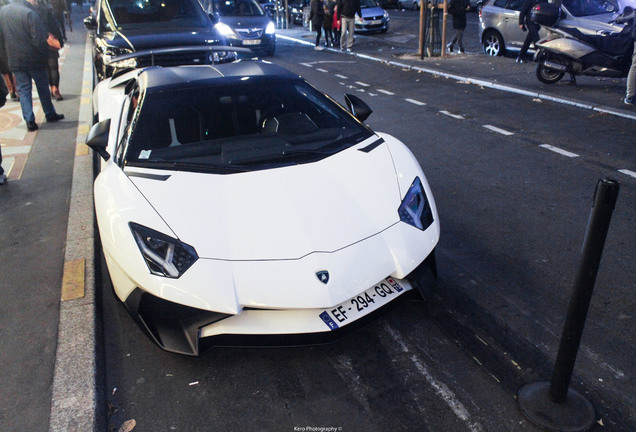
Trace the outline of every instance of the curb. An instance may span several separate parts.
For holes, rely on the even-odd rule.
[[[62,297],[60,308],[57,351],[53,381],[49,432],[92,431],[96,429],[97,419],[97,383],[95,321],[95,268],[93,264],[94,250],[93,169],[92,157],[84,143],[92,122],[92,64],[91,43],[85,43],[85,57],[72,183],[66,245]]]

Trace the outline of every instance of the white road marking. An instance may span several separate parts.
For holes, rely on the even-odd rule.
[[[313,68],[313,65],[309,63],[304,63],[303,62],[299,63],[300,65],[308,67]]]
[[[422,106],[426,105],[426,103],[412,99],[406,98],[405,100],[410,103],[420,106]]]
[[[335,74],[334,76],[341,79],[348,79],[348,77],[340,74]]]
[[[370,85],[366,83],[358,81],[355,82],[355,83],[361,86],[365,87],[369,87]]]
[[[483,127],[488,129],[494,132],[499,133],[503,135],[509,136],[515,134],[512,132],[510,132],[500,128],[490,125],[484,125]]]
[[[316,68],[316,70],[322,72],[326,73],[329,71],[321,68]]]
[[[626,175],[636,178],[636,172],[631,171],[626,169],[619,169],[618,171]]]
[[[391,96],[396,94],[387,90],[382,89],[378,89],[376,90],[380,93],[382,93],[386,95],[390,95]]]
[[[463,404],[458,400],[453,392],[443,383],[436,381],[428,371],[424,365],[420,361],[416,355],[411,356],[411,360],[418,370],[428,383],[442,399],[450,407],[454,414],[466,424],[471,432],[477,432],[483,431],[482,427],[478,422],[470,423],[470,414]]]
[[[572,158],[579,157],[579,155],[547,144],[543,144],[538,147],[541,147],[549,150],[562,155],[568,157]]]
[[[465,119],[462,115],[454,114],[444,110],[442,110],[439,112],[445,115],[449,116],[453,118],[462,120]]]

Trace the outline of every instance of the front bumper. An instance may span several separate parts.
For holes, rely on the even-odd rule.
[[[158,298],[138,288],[134,290],[125,302],[126,308],[137,323],[158,346],[167,351],[187,355],[196,356],[215,346],[301,346],[331,343],[367,324],[389,308],[409,299],[420,299],[423,288],[420,284],[424,278],[435,281],[435,263],[433,254],[416,269],[418,280],[413,283],[406,279],[397,280],[388,277],[346,302],[326,308],[275,310],[244,308],[240,314],[232,315],[192,308]],[[356,309],[364,300],[365,295],[373,300],[355,318],[346,314],[356,314]]]
[[[389,21],[382,19],[383,20],[374,19],[366,20],[366,19],[361,22],[356,21],[355,26],[355,32],[358,33],[386,32],[389,28]]]

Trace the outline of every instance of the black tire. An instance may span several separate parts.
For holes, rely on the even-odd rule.
[[[420,294],[423,300],[428,300],[437,287],[437,266],[435,256],[435,250],[433,250],[430,255],[411,272],[406,278]]]
[[[540,59],[537,64],[535,69],[536,75],[539,81],[546,84],[553,84],[557,82],[562,79],[566,72],[561,71],[557,71],[553,69],[546,68],[544,64],[544,59]]]
[[[500,56],[504,55],[505,51],[505,45],[502,36],[496,31],[492,30],[488,30],[483,34],[482,39],[483,52],[488,55],[495,56]]]

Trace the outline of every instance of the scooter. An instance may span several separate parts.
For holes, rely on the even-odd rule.
[[[536,67],[536,76],[542,83],[551,84],[558,82],[566,73],[570,74],[572,83],[577,75],[612,77],[626,77],[630,67],[634,44],[631,34],[632,30],[631,26],[626,26],[619,32],[590,35],[582,33],[577,29],[558,26],[558,18],[547,21],[540,19],[539,10],[546,4],[541,4],[534,7],[539,9],[535,15],[534,10],[531,16],[537,18],[536,22],[549,29],[552,34],[536,43],[537,50],[535,55]],[[548,4],[550,8],[557,5]],[[550,12],[553,16],[554,12],[551,8]]]

